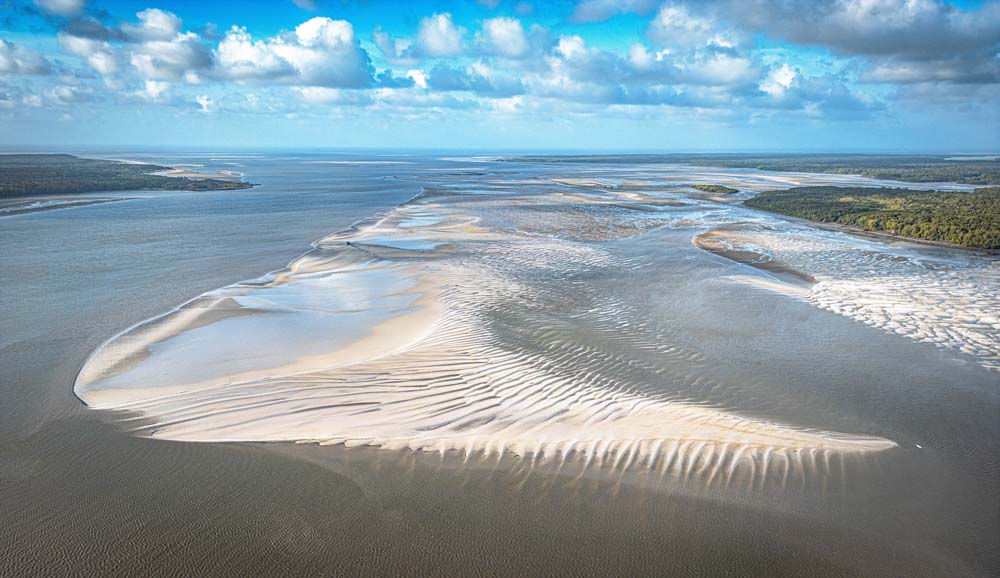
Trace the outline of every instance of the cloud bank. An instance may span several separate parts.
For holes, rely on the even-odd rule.
[[[21,12],[35,14],[52,31],[36,33],[35,38],[0,39],[0,63],[6,107],[65,108],[132,103],[138,106],[173,108],[211,114],[228,112],[296,116],[335,109],[369,109],[403,118],[432,111],[473,110],[500,118],[515,116],[632,115],[637,118],[680,111],[723,122],[755,123],[767,119],[824,119],[831,122],[890,119],[916,107],[944,106],[963,111],[986,110],[999,104],[993,94],[1000,83],[1000,3],[992,1],[967,9],[937,0],[784,0],[714,0],[681,2],[644,0],[582,0],[559,11],[530,4],[478,3],[477,13],[428,11],[402,23],[390,18],[378,24],[378,6],[371,5],[374,27],[359,31],[351,18],[324,14],[322,4],[295,1],[300,20],[266,34],[240,22],[221,29],[210,23],[192,27],[167,3],[117,17],[84,0],[35,0]]]

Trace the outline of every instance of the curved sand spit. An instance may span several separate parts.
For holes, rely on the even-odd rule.
[[[884,438],[810,430],[742,416],[659,392],[657,383],[694,384],[704,379],[696,370],[705,354],[655,328],[620,298],[603,295],[590,276],[639,267],[609,250],[605,243],[640,236],[651,227],[649,211],[631,209],[617,197],[551,194],[522,199],[430,195],[407,204],[378,221],[321,241],[314,250],[271,277],[214,291],[163,317],[127,331],[97,351],[80,373],[75,391],[90,407],[136,411],[135,432],[155,437],[192,441],[294,441],[445,452],[579,460],[588,465],[649,468],[710,481],[729,477],[738,470],[780,477],[850,455],[881,451],[896,445]]]

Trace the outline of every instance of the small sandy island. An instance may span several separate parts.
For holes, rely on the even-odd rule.
[[[184,167],[176,167],[168,170],[152,172],[151,175],[180,178],[195,179],[212,179],[236,182],[240,182],[242,178],[243,174],[239,172],[227,170],[222,170],[211,173],[201,172]]]

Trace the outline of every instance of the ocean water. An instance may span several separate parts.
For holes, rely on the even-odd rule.
[[[242,172],[260,188],[229,192],[127,194],[130,200],[2,218],[0,380],[0,575],[109,575],[706,576],[992,576],[1000,569],[995,546],[1000,536],[1000,374],[992,367],[990,263],[960,252],[872,245],[690,195],[679,185],[707,181],[749,190],[807,182],[876,183],[865,179],[651,166],[563,167],[428,156],[250,155],[130,155],[132,159]],[[680,443],[669,462],[646,445],[604,447],[600,467],[582,451],[519,451],[386,449],[377,443],[307,444],[211,441],[233,437],[221,422],[187,414],[184,429],[171,430],[157,414],[88,410],[72,393],[88,357],[114,336],[203,294],[230,285],[242,307],[295,311],[297,325],[241,315],[202,325],[157,349],[111,385],[133,388],[231,373],[234,358],[274,368],[305,347],[339,347],[335,337],[355,330],[348,320],[324,334],[328,316],[358,310],[368,285],[398,299],[413,285],[393,286],[397,267],[435,271],[457,316],[446,328],[448,359],[435,350],[431,369],[402,358],[390,376],[440,370],[480,380],[489,362],[566,378],[535,392],[518,383],[514,409],[501,432],[515,432],[523,414],[546,415],[528,431],[557,424],[564,412],[554,401],[585,387],[591,396],[697,408],[692,414],[662,413],[642,428],[660,433],[668,421],[718,421],[717,410],[750,423],[865,436],[893,442],[891,449],[849,456],[803,451],[779,463],[766,448],[754,460],[716,462]],[[743,278],[766,279],[768,274],[697,247],[693,237],[717,229],[728,241],[824,278],[814,298],[764,290]],[[346,282],[315,263],[338,262],[346,238],[393,264],[365,282]],[[310,243],[362,221],[356,228],[328,238],[301,261],[313,267],[304,284],[273,285],[268,275],[311,248]],[[455,398],[446,404],[406,406],[390,422],[428,432],[423,415],[455,411]],[[496,437],[481,413],[463,413],[460,431]],[[293,413],[276,431],[291,432],[286,440],[332,441],[295,434],[303,413]],[[490,241],[456,237],[447,225],[490,231]],[[892,288],[902,288],[919,307],[900,308]],[[925,287],[951,287],[942,298]],[[982,345],[963,351],[962,338]]]

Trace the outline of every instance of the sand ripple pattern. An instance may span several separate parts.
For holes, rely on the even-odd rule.
[[[883,330],[971,355],[981,366],[1000,371],[1000,269],[985,259],[971,258],[963,260],[922,254],[837,235],[811,232],[807,235],[798,230],[784,231],[749,224],[742,229],[732,228],[724,234],[744,251],[760,253],[763,261],[780,264],[815,277],[817,282],[806,296],[808,301],[822,308]]]
[[[844,456],[878,452],[896,445],[885,438],[811,430],[741,416],[681,397],[680,392],[716,387],[699,368],[709,362],[697,346],[675,340],[670,331],[619,297],[602,290],[600,283],[626,273],[640,275],[649,261],[616,253],[611,242],[648,232],[647,216],[635,227],[631,210],[579,210],[580,197],[550,196],[546,204],[570,203],[572,235],[555,235],[558,211],[546,209],[544,223],[537,223],[539,211],[514,209],[506,200],[466,202],[455,194],[446,198],[422,198],[365,228],[324,239],[318,255],[307,255],[265,283],[279,288],[321,275],[337,276],[340,289],[356,274],[358,292],[366,286],[362,275],[378,269],[378,282],[359,303],[377,304],[387,275],[413,276],[436,314],[393,348],[378,349],[384,331],[403,331],[404,314],[367,339],[372,346],[347,359],[333,356],[325,368],[292,363],[263,374],[164,388],[130,388],[119,395],[102,387],[101,377],[91,370],[76,391],[93,406],[139,412],[134,431],[143,435],[189,441],[281,441],[372,446],[483,457],[512,455],[535,460],[572,460],[588,468],[644,468],[711,483],[728,482],[735,475],[783,480],[810,472],[830,472]],[[324,301],[322,291],[311,289],[310,298],[286,302],[284,314],[301,300],[314,309]],[[599,224],[581,233],[580,217],[594,211],[602,216]],[[91,366],[116,366],[98,352]],[[128,381],[128,371],[114,375],[116,387]],[[155,342],[146,348],[156,358]],[[624,222],[608,224],[617,214]]]

